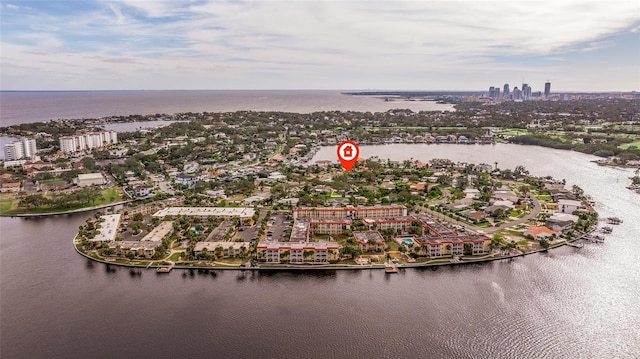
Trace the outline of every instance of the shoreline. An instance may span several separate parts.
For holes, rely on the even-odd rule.
[[[181,266],[173,264],[161,265],[154,265],[150,264],[144,265],[110,262],[105,260],[101,260],[79,250],[76,245],[77,236],[73,238],[73,244],[74,250],[87,259],[100,263],[108,265],[119,266],[127,268],[150,269],[155,269],[169,267],[173,269],[188,270],[197,270],[250,271],[289,271],[293,272],[304,271],[324,271],[347,270],[385,270],[385,264],[354,265],[348,264],[343,265],[333,264],[307,265],[287,264],[261,266],[241,267],[238,265],[230,265],[226,267],[192,266]],[[506,260],[549,251],[558,248],[566,246],[583,238],[595,230],[593,229],[572,240],[568,240],[547,248],[535,250],[529,252],[505,256],[484,258],[473,260],[454,262],[422,263],[417,263],[397,264],[397,269],[414,268],[422,268],[459,265],[485,263],[495,261]],[[157,260],[152,262],[165,261],[163,260]]]
[[[134,200],[128,200],[92,207],[81,208],[73,210],[69,210],[60,212],[32,213],[8,214],[0,214],[0,217],[19,218],[23,218],[27,219],[34,218],[46,217],[62,215],[68,215],[81,213],[93,211],[111,207],[115,207],[119,205],[124,205],[133,201]]]

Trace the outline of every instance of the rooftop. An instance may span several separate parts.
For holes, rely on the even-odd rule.
[[[104,221],[100,223],[101,229],[100,227],[99,233],[90,241],[113,241],[117,233],[118,226],[120,222],[121,214],[113,214],[111,215],[104,215],[99,218],[104,219]]]
[[[190,216],[215,216],[238,217],[247,218],[251,217],[255,214],[255,210],[253,208],[239,207],[167,207],[153,214],[153,217],[177,216],[181,215]]]
[[[164,221],[156,227],[149,233],[143,238],[140,240],[142,241],[161,242],[164,237],[169,234],[173,231],[173,222],[169,221]]]

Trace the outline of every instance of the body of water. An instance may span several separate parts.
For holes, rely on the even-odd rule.
[[[45,121],[52,119],[67,119],[100,118],[114,115],[151,114],[170,114],[188,112],[229,112],[241,110],[266,111],[278,111],[298,113],[309,113],[317,111],[340,111],[383,112],[393,109],[410,109],[414,111],[447,111],[454,110],[451,104],[438,104],[432,101],[412,101],[398,100],[386,102],[382,97],[344,95],[337,91],[248,91],[74,91],[46,92],[0,92],[0,120],[2,127],[19,123]]]
[[[110,267],[89,261],[75,252],[70,242],[78,228],[90,214],[57,217],[35,220],[0,218],[0,294],[0,352],[2,358],[112,358],[137,357],[232,358],[635,358],[640,351],[640,261],[636,260],[640,247],[640,196],[624,188],[629,182],[630,171],[597,166],[589,161],[595,157],[573,152],[513,145],[478,146],[446,145],[361,146],[361,157],[377,156],[396,160],[446,158],[456,161],[495,163],[504,168],[523,164],[534,174],[566,179],[569,186],[576,183],[595,198],[597,210],[605,217],[615,215],[624,220],[602,244],[587,243],[583,249],[565,247],[513,260],[433,269],[406,269],[392,276],[378,271],[275,272],[221,271],[206,273],[175,270],[163,275],[141,269],[140,276],[123,267]],[[335,159],[335,147],[321,149],[313,159]]]

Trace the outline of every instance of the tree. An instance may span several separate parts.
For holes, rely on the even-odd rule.
[[[131,227],[133,231],[134,235],[135,235],[141,232],[142,222],[138,221],[135,221],[131,223]]]
[[[544,239],[540,239],[539,242],[540,246],[545,249],[549,248],[550,244],[547,240],[543,238]]]
[[[472,255],[473,251],[473,247],[471,243],[464,243],[463,247],[463,251],[464,255]]]

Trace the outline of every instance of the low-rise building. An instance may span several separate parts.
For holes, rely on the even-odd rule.
[[[144,186],[136,186],[134,189],[134,196],[137,197],[145,197],[151,195],[153,192],[153,187],[151,186],[146,186],[142,185]]]
[[[145,242],[139,241],[113,241],[109,243],[108,247],[114,250],[115,255],[125,256],[129,251],[134,253],[135,256],[150,258],[154,255],[159,244],[158,242],[146,241]]]
[[[296,263],[308,262],[317,263],[326,263],[339,259],[339,246],[337,242],[328,242],[324,241],[318,242],[279,242],[263,241],[258,244],[257,249],[258,260],[270,263],[279,263],[285,261]]]
[[[85,187],[97,185],[104,185],[108,182],[102,173],[98,172],[98,173],[79,174],[75,181],[76,184],[80,187]]]
[[[187,216],[198,216],[204,218],[212,216],[227,218],[239,217],[241,219],[249,219],[253,217],[255,213],[254,208],[240,207],[167,207],[158,211],[152,215],[154,217],[163,218],[167,216],[178,216],[182,215]]]
[[[390,205],[388,206],[369,206],[355,207],[351,206],[343,207],[330,207],[326,208],[322,207],[301,207],[293,209],[293,217],[296,219],[342,219],[347,218],[352,219],[375,218],[386,218],[398,216],[407,216],[407,210],[406,206],[400,205]]]
[[[118,231],[118,227],[120,223],[121,214],[113,214],[111,215],[105,215],[101,216],[98,222],[99,227],[98,232],[93,239],[89,240],[96,242],[98,241],[103,242],[114,241],[116,237]]]
[[[531,226],[525,231],[525,235],[531,235],[537,240],[553,238],[555,238],[558,234],[559,233],[550,229],[545,226]]]
[[[564,199],[560,199],[558,202],[558,212],[561,213],[567,213],[571,214],[577,210],[581,210],[584,209],[584,208],[581,201],[575,200]]]
[[[377,231],[354,231],[353,236],[357,243],[359,248],[363,251],[381,251],[384,247],[384,239],[381,234]]]
[[[248,251],[250,247],[249,243],[243,242],[229,242],[219,241],[217,242],[199,242],[195,244],[194,250],[194,254],[198,255],[202,253],[206,250],[207,254],[214,254],[220,258],[237,257]]]
[[[163,238],[173,232],[173,221],[164,221],[154,228],[143,238],[140,240],[142,241],[161,242]]]
[[[19,192],[21,188],[21,182],[5,182],[0,185],[0,192]]]

